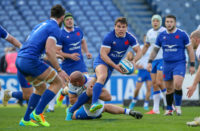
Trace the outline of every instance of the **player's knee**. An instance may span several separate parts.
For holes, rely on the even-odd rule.
[[[168,95],[169,94],[173,93],[173,88],[166,88],[167,90]]]
[[[175,89],[180,90],[182,87],[182,83],[180,82],[175,82],[174,85]]]
[[[50,84],[53,82],[54,82],[54,81],[57,76],[57,74],[55,70],[51,69],[50,73],[49,73],[45,79],[46,82]]]
[[[86,93],[89,97],[92,96],[93,90],[93,88],[88,87]]]
[[[107,74],[102,74],[102,75],[97,77],[97,81],[103,83],[105,83],[107,76]]]
[[[23,94],[23,99],[25,100],[29,100],[29,99],[31,95],[32,94]]]

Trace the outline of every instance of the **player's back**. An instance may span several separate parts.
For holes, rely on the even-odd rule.
[[[23,45],[21,50],[19,51],[18,56],[23,57],[36,59],[40,57],[43,52],[45,51],[46,41],[49,38],[47,37],[51,37],[56,40],[56,41],[60,39],[61,31],[57,23],[54,19],[50,19],[35,26],[34,28],[28,37],[26,41]]]
[[[161,32],[165,31],[167,29],[165,27],[161,27],[157,30],[155,30],[152,28],[147,32],[146,41],[147,44],[150,44],[150,49],[148,49],[152,51],[152,49],[153,49],[156,42],[156,40],[158,36]],[[162,58],[163,53],[162,49],[160,49],[155,59],[154,60],[158,59],[162,59],[163,57]]]

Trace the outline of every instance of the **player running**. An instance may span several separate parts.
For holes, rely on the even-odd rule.
[[[166,88],[164,87],[163,80],[163,63],[162,48],[158,53],[156,57],[152,63],[152,70],[150,71],[151,75],[152,82],[153,86],[153,109],[145,114],[160,114],[159,106],[160,100],[160,94],[162,91],[163,97],[163,102],[166,107]],[[162,25],[162,19],[160,15],[153,15],[151,21],[153,29],[152,27],[150,30],[148,30],[146,37],[146,41],[143,48],[142,49],[142,53],[144,54],[146,53],[148,49],[152,50],[156,42],[156,39],[158,35],[162,32],[166,30]]]
[[[73,115],[72,119],[96,119],[101,117],[103,112],[107,112],[113,114],[123,114],[132,116],[136,118],[137,119],[141,119],[143,115],[139,112],[133,111],[129,109],[123,108],[115,105],[109,104],[104,104],[104,100],[106,101],[111,99],[111,97],[107,90],[105,88],[101,90],[103,91],[102,92],[99,98],[98,103],[101,103],[103,106],[104,107],[100,109],[93,113],[90,112],[91,101],[86,104],[85,104],[79,109],[74,112]],[[92,86],[95,82],[95,78],[88,78],[80,72],[78,71],[74,71],[70,76],[71,84],[70,82],[68,91],[69,95],[70,103],[74,104],[77,100],[79,95],[83,93],[87,93],[87,95],[91,97],[92,95]]]
[[[158,54],[159,49],[162,48],[163,50],[163,69],[164,79],[165,85],[167,89],[167,93],[166,97],[167,101],[167,106],[166,110],[165,115],[172,115],[173,111],[172,105],[173,101],[173,98],[175,98],[175,102],[176,110],[177,115],[181,115],[182,89],[182,84],[184,79],[186,68],[186,64],[185,49],[187,49],[189,57],[190,63],[190,72],[192,75],[195,71],[194,65],[195,63],[195,59],[193,49],[191,44],[190,43],[188,35],[183,31],[180,29],[176,28],[176,17],[172,15],[168,15],[165,19],[165,23],[166,27],[167,30],[159,34],[157,38],[155,46],[152,51],[149,60],[147,69],[150,71],[151,69],[152,71],[152,62],[157,54]]]
[[[149,102],[151,93],[151,89],[152,83],[150,74],[146,69],[148,61],[149,53],[145,53],[147,54],[141,58],[136,64],[136,67],[138,70],[137,78],[138,77],[136,84],[136,89],[135,89],[133,94],[133,98],[129,106],[129,109],[134,109],[135,105],[137,103],[138,97],[137,99],[138,95],[138,94],[144,82],[146,83],[146,88],[147,88],[144,104],[144,110],[149,110]],[[130,61],[132,61],[133,57],[134,57],[132,52],[128,52],[126,58]]]
[[[51,126],[45,119],[43,115],[43,111],[46,106],[51,100],[63,85],[64,81],[68,80],[68,76],[60,67],[57,61],[56,56],[56,44],[60,39],[61,31],[59,27],[62,23],[64,18],[65,9],[60,5],[56,5],[51,8],[51,19],[50,19],[35,26],[28,38],[20,50],[16,61],[16,65],[19,71],[26,77],[27,81],[34,86],[36,90],[30,97],[28,107],[26,111],[26,115],[31,113],[31,118],[36,121],[43,126]],[[40,60],[41,56],[45,51],[49,61],[54,68],[52,68],[47,64]],[[30,120],[26,122],[23,118],[20,122],[20,125],[29,126],[39,126]],[[46,89],[47,82],[49,85],[48,89]]]
[[[138,43],[135,37],[127,31],[128,24],[126,18],[122,17],[120,17],[116,19],[115,23],[114,30],[107,34],[103,41],[103,43],[100,50],[100,53],[97,57],[94,62],[94,66],[93,66],[95,70],[97,80],[93,88],[92,105],[90,109],[90,112],[94,112],[99,109],[103,107],[103,105],[98,103],[97,102],[102,91],[102,89],[110,77],[112,73],[113,69],[115,69],[121,73],[125,73],[121,70],[119,63],[122,58],[125,54],[129,46],[131,46],[136,53],[135,60],[134,58],[133,63],[137,62],[137,60],[141,58],[142,55],[141,50]],[[72,116],[72,115],[77,108],[78,110],[78,108],[89,100],[89,97],[86,95],[80,95],[80,100],[77,101],[78,104],[74,105],[69,109],[68,116],[68,120],[71,120]]]

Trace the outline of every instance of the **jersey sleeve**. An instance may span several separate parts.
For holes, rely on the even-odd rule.
[[[190,40],[188,34],[185,32],[183,32],[183,38],[184,44],[186,47],[190,45]]]
[[[60,38],[56,45],[57,46],[62,48],[63,44],[63,37],[64,37],[61,33]]]
[[[112,42],[109,34],[107,34],[104,39],[102,44],[101,47],[111,48],[111,46]]]
[[[139,44],[135,36],[130,33],[128,33],[129,37],[130,46],[133,48],[139,45]]]
[[[154,46],[160,48],[162,43],[161,42],[161,34],[159,34],[156,40],[156,42]]]
[[[0,37],[6,39],[8,38],[9,34],[1,25],[0,27]]]
[[[58,28],[52,28],[51,27],[50,32],[48,37],[54,39],[56,43],[56,44],[60,42],[61,34],[61,30]]]

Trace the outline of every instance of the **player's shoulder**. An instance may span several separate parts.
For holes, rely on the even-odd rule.
[[[177,33],[184,35],[187,35],[187,32],[179,28],[177,28]]]
[[[106,40],[106,41],[114,39],[115,34],[114,30],[110,32],[109,32],[104,36],[104,40]]]
[[[126,37],[131,38],[137,39],[136,38],[132,33],[127,31],[126,33]]]
[[[165,27],[161,26],[158,31],[161,32],[165,31],[167,29]]]
[[[82,31],[79,26],[74,26],[74,30],[78,31]]]

